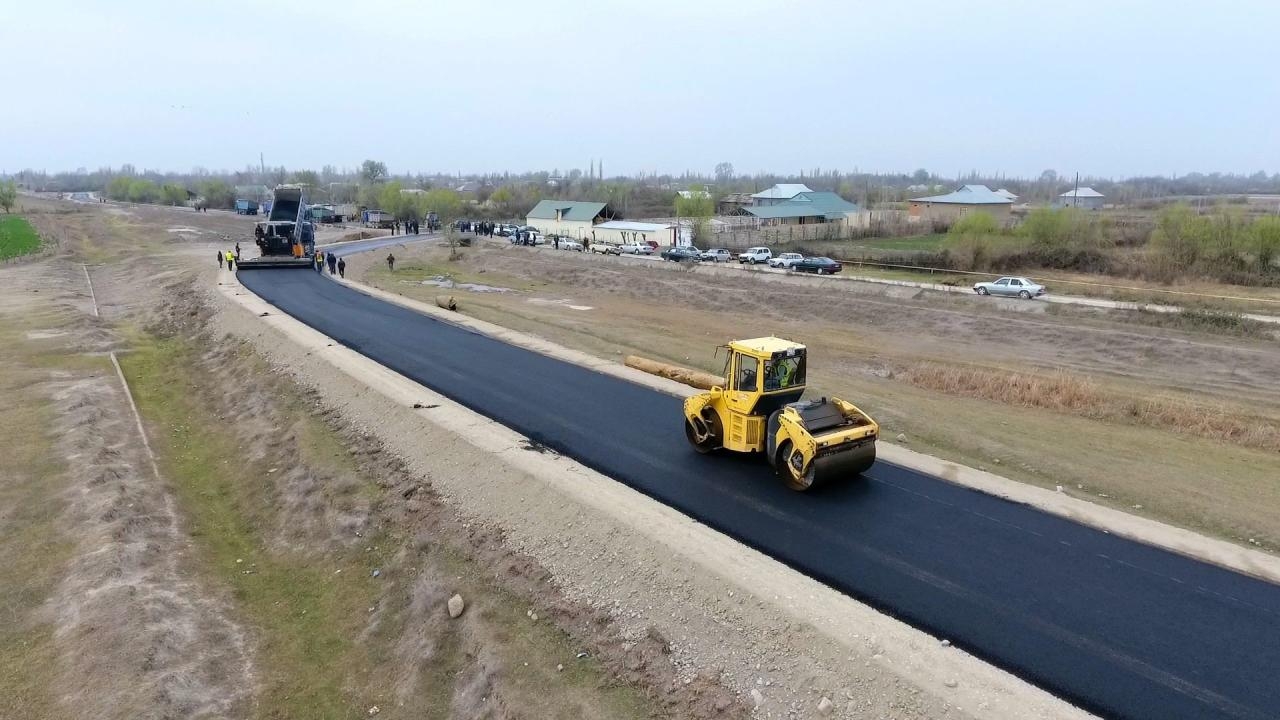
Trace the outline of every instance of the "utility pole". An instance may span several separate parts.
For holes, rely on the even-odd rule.
[[[1078,196],[1079,186],[1079,174],[1080,173],[1076,172],[1075,177],[1075,182],[1073,194],[1073,207],[1078,208],[1078,202],[1079,194]]]

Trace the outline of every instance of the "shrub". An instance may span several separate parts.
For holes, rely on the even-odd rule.
[[[1032,211],[1019,229],[1019,234],[1029,239],[1035,247],[1046,250],[1061,249],[1076,251],[1097,250],[1111,245],[1105,223],[1094,214],[1074,208],[1049,209],[1041,208]]]
[[[965,237],[999,234],[1000,230],[999,224],[993,216],[985,212],[974,212],[959,218],[949,229],[949,234]]]

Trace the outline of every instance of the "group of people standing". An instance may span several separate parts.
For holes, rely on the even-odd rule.
[[[225,265],[228,270],[235,271],[235,264],[240,261],[241,253],[241,249],[238,241],[234,247],[234,254],[231,250],[221,251],[217,251],[217,259],[220,270]]]
[[[392,234],[411,234],[418,235],[420,228],[420,222],[416,220],[410,220],[400,221],[398,220],[392,223]]]
[[[317,251],[314,256],[314,264],[315,270],[319,273],[323,273],[326,265],[330,274],[345,278],[345,272],[346,264],[344,259],[331,252],[327,253],[321,251]]]

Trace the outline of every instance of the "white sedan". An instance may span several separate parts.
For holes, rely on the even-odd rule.
[[[646,242],[640,241],[627,241],[619,247],[620,254],[651,255],[654,253],[654,248]]]
[[[768,260],[768,266],[775,268],[791,268],[798,262],[804,259],[803,255],[799,253],[783,253]]]
[[[993,282],[983,282],[977,283],[972,287],[978,295],[992,295],[1030,299],[1046,294],[1046,288],[1042,285],[1037,284],[1024,277],[1003,277]]]

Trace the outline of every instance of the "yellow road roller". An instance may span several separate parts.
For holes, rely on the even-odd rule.
[[[829,481],[861,474],[874,464],[879,427],[873,419],[851,403],[833,397],[802,401],[806,379],[806,346],[773,336],[728,342],[723,385],[688,398],[684,404],[686,436],[694,449],[703,454],[718,450],[749,453],[764,453],[780,477],[794,490],[805,491]]]

